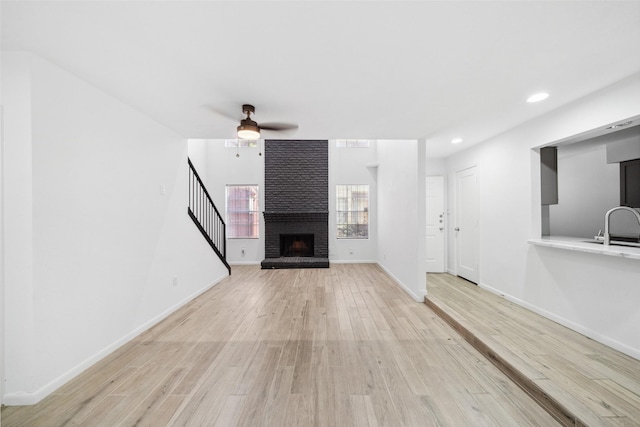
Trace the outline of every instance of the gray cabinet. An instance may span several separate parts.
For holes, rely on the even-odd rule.
[[[558,185],[557,162],[557,147],[545,147],[540,149],[541,184],[541,205],[551,205],[558,204]]]
[[[640,159],[635,160],[620,162],[620,202],[621,206],[626,206],[636,208],[640,208]]]

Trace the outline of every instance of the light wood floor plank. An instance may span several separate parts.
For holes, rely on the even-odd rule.
[[[379,426],[373,406],[371,396],[365,395],[352,395],[350,400],[352,411],[352,418],[354,422],[354,426],[361,427],[377,427]]]
[[[269,394],[266,400],[266,405],[263,420],[263,425],[268,426],[281,426],[285,424],[285,420],[290,390],[293,378],[293,367],[289,366],[278,366],[274,374]]]
[[[170,395],[178,383],[185,375],[185,368],[175,368],[166,379],[150,392],[144,400],[131,411],[126,414],[121,425],[125,426],[142,425],[166,425],[174,412],[183,399],[181,396]],[[178,399],[173,398],[178,396]]]
[[[254,426],[260,424],[264,418],[268,397],[276,371],[278,359],[280,358],[281,348],[273,347],[269,347],[264,350],[264,357],[261,358],[258,371],[252,374],[253,378],[250,387],[247,391],[244,401],[244,410],[240,413],[237,421],[237,425],[242,426]],[[225,424],[228,425],[236,425],[234,424]]]
[[[479,348],[513,377],[519,380],[537,400],[541,401],[564,422],[598,426],[619,425],[640,425],[640,361],[628,356],[566,328],[459,278],[446,274],[429,274],[428,279],[428,289],[427,302],[454,325],[471,342]],[[500,389],[486,389],[493,397],[502,394],[502,401],[508,395]],[[503,381],[494,378],[493,383],[500,385]],[[452,354],[457,361],[462,359]],[[520,415],[526,415],[519,408]]]
[[[303,270],[261,270],[256,266],[234,266],[232,275],[73,380],[35,406],[2,408],[2,426],[123,426],[138,425],[161,426],[334,426],[338,427],[371,426],[554,425],[554,420],[424,305],[414,301],[376,265],[340,265],[325,269]],[[617,381],[603,384],[612,394],[627,390],[616,402],[615,423],[626,422],[637,414],[633,406],[633,385]],[[593,377],[616,371],[626,362],[622,357],[601,365],[596,352],[585,356]]]
[[[242,414],[241,410],[246,404],[247,396],[243,395],[229,395],[226,399],[218,416],[213,424],[213,427],[224,427],[236,425],[241,425],[238,420]]]

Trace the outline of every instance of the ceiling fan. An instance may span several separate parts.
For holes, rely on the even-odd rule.
[[[242,107],[243,114],[246,114],[246,118],[242,119],[239,126],[237,128],[237,134],[238,138],[243,139],[255,140],[260,138],[260,130],[277,131],[283,131],[297,129],[298,125],[294,124],[280,123],[265,123],[259,124],[251,118],[251,114],[255,114],[255,108],[253,105],[245,104]]]

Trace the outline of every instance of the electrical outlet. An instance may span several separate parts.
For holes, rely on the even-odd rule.
[[[175,288],[178,284],[178,280],[177,276],[174,276],[173,279],[173,285]]]

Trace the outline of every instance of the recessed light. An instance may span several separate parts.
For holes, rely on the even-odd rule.
[[[549,94],[544,92],[539,92],[541,93],[537,93],[530,96],[527,100],[528,103],[534,103],[539,102],[548,98]]]
[[[453,144],[457,144],[462,142],[464,140],[461,138],[455,138],[451,140],[452,145]]]
[[[633,123],[633,121],[627,121],[627,122],[615,124],[615,125],[608,126],[606,129],[613,129],[621,127],[624,127],[629,125]]]

